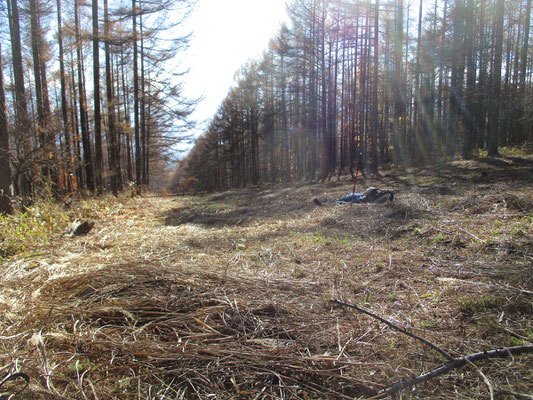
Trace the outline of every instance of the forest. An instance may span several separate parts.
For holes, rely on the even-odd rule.
[[[184,71],[179,70],[179,57],[188,45],[189,35],[181,28],[192,7],[192,2],[183,0],[139,1],[88,2],[80,0],[7,0],[0,3],[0,54],[1,58],[0,83],[0,187],[3,210],[10,210],[9,197],[14,195],[26,202],[51,194],[58,199],[73,193],[89,194],[118,193],[128,186],[160,188],[164,183],[169,161],[173,156],[172,145],[186,136],[191,123],[188,118],[196,101],[185,98],[182,93]]]
[[[191,38],[186,21],[194,11],[193,0],[0,0],[0,399],[317,400],[393,399],[491,400],[532,399],[533,387],[533,56],[529,45],[531,0],[289,0],[288,17],[260,58],[251,60],[236,72],[234,83],[199,137],[192,115],[200,99],[186,98],[187,71],[181,68]],[[336,200],[373,186],[389,194],[388,201],[339,204]],[[178,142],[194,139],[193,148],[174,166]]]
[[[179,191],[193,187],[201,191],[253,186],[260,183],[310,179],[329,180],[333,175],[354,174],[358,164],[372,173],[385,166],[400,168],[433,164],[456,157],[467,159],[481,155],[497,156],[501,147],[521,147],[532,141],[532,66],[529,42],[531,0],[424,0],[415,1],[393,0],[356,1],[338,0],[295,0],[288,3],[290,22],[281,28],[261,57],[243,66],[236,76],[234,85],[188,156],[177,168],[172,179],[172,186]]]

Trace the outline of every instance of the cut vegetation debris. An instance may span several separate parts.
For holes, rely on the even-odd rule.
[[[507,168],[495,168],[483,160],[457,162],[399,174],[385,171],[381,177],[360,179],[357,185],[387,187],[395,191],[394,203],[315,207],[312,201],[296,199],[338,198],[351,189],[351,179],[319,184],[300,183],[290,187],[271,186],[206,195],[105,200],[72,205],[71,220],[90,220],[95,226],[82,237],[65,234],[68,221],[47,240],[29,240],[5,254],[0,274],[0,382],[14,375],[0,386],[0,393],[12,394],[24,388],[17,398],[82,399],[148,398],[167,399],[328,399],[385,398],[392,385],[419,378],[453,362],[417,338],[423,338],[462,365],[395,393],[401,398],[462,399],[525,398],[533,392],[533,355],[510,349],[511,357],[502,358],[500,348],[529,348],[533,342],[533,159],[506,159]],[[332,305],[332,298],[355,305],[383,318],[386,323],[349,308]],[[1,238],[3,243],[12,239],[6,227]],[[476,355],[487,351],[493,358]],[[391,325],[414,334],[409,336]]]

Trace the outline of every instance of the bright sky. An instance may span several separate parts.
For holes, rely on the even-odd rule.
[[[187,78],[186,91],[187,96],[191,98],[197,98],[203,95],[204,99],[198,106],[193,118],[201,122],[211,118],[226,95],[233,82],[235,72],[249,60],[259,57],[263,51],[267,48],[269,40],[275,36],[283,22],[288,20],[285,5],[285,0],[198,0],[197,5],[189,21],[193,35],[190,48],[185,59],[185,64],[190,70]],[[203,132],[202,128],[198,134]]]

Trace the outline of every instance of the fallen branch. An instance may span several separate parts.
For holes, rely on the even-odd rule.
[[[447,353],[434,344],[402,328],[379,316],[367,310],[356,305],[339,301],[334,299],[335,300],[330,300],[331,303],[346,307],[355,309],[360,312],[370,316],[384,323],[390,327],[425,344],[438,352],[449,360],[455,360],[452,356]]]
[[[0,387],[1,387],[6,383],[10,381],[14,381],[20,378],[20,379],[24,380],[25,385],[20,389],[15,392],[10,394],[8,397],[9,398],[18,394],[19,394],[25,390],[28,386],[30,382],[30,376],[25,373],[21,372],[17,372],[7,376],[0,381]]]
[[[519,346],[515,347],[505,348],[471,354],[454,360],[435,369],[425,374],[395,383],[382,391],[390,395],[408,387],[413,386],[420,383],[448,372],[454,369],[459,368],[469,363],[490,358],[501,358],[513,355],[518,355],[528,353],[533,353],[533,346]]]

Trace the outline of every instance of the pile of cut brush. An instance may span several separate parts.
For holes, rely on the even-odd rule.
[[[245,279],[226,278],[201,272],[167,271],[147,263],[141,268],[137,265],[118,265],[75,276],[56,279],[44,285],[24,303],[32,309],[23,320],[9,326],[9,312],[2,321],[4,351],[3,362],[33,377],[26,392],[51,398],[197,398],[310,398],[314,397],[343,398],[375,394],[385,384],[357,375],[354,370],[372,370],[382,363],[362,348],[359,354],[347,354],[345,343],[338,343],[339,319],[321,309],[312,309],[313,302],[320,302],[312,285],[284,281],[250,282]],[[300,308],[285,301],[296,292],[309,304],[309,310],[303,315]],[[0,389],[13,393],[24,381],[15,379]],[[25,329],[36,325],[37,320],[41,330]],[[257,300],[268,293],[268,299]],[[13,348],[6,352],[7,343]]]

